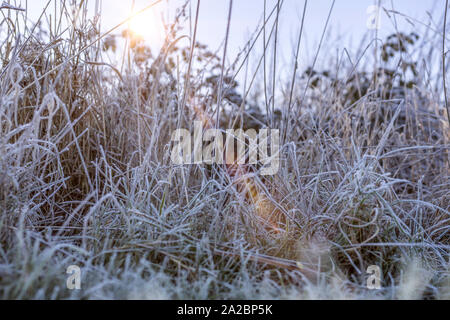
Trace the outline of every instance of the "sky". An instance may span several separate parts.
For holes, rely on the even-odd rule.
[[[431,16],[436,24],[440,22],[443,12],[445,0],[335,0],[327,31],[330,35],[325,38],[323,48],[350,48],[358,46],[363,36],[370,32],[374,37],[376,33],[382,38],[394,32],[393,20],[388,18],[385,13],[381,10],[378,33],[370,31],[368,25],[373,26],[370,13],[373,5],[379,3],[386,9],[393,9],[411,18],[410,21],[427,23]],[[233,0],[228,49],[228,57],[235,57],[245,45],[250,37],[261,24],[264,10],[264,0]],[[197,40],[213,50],[219,49],[224,42],[226,32],[229,4],[230,0],[201,0],[200,4]],[[164,38],[162,17],[169,23],[174,16],[177,9],[183,4],[185,0],[163,0],[163,1],[134,19],[130,25],[140,33],[153,48],[159,48]],[[281,65],[291,63],[297,37],[299,32],[305,0],[284,0],[280,13],[279,24],[279,57]],[[333,0],[309,0],[305,21],[301,54],[309,64],[318,47]],[[105,31],[124,21],[134,11],[142,9],[155,1],[153,0],[97,0],[101,3],[102,21],[102,29]],[[37,18],[49,0],[27,0],[30,20]],[[412,26],[408,23],[404,17],[397,15],[395,22],[400,30],[411,30]],[[276,6],[277,0],[266,0],[267,12],[271,11]],[[189,9],[194,17],[198,0],[192,0]],[[16,0],[16,5],[25,6],[26,0]],[[89,0],[93,9],[96,0]],[[258,51],[262,48],[262,41],[259,45]],[[184,31],[189,35],[189,27]],[[13,4],[14,0],[9,0]]]
[[[336,0],[332,13],[330,25],[344,33],[359,36],[367,30],[367,21],[369,17],[367,9],[378,2],[378,0]],[[227,20],[229,0],[201,0],[199,22],[199,38],[206,43],[218,44],[225,35]],[[264,0],[233,0],[233,5],[231,29],[231,37],[236,44],[244,41],[248,32],[252,32],[257,26],[263,14]],[[101,0],[103,25],[105,28],[114,26],[127,18],[132,11],[133,3],[135,9],[138,10],[154,2],[154,0]],[[423,21],[427,19],[426,12],[434,6],[442,12],[445,0],[381,0],[381,6],[390,9],[394,9],[409,16]],[[313,37],[318,37],[321,33],[333,0],[309,0],[307,10],[305,29]],[[166,16],[168,10],[173,17],[176,8],[180,7],[184,0],[164,0],[153,8],[142,14],[142,19],[149,23],[145,26],[150,30],[144,31],[148,39],[155,40],[156,31],[149,29],[161,26],[160,19],[161,12]],[[303,0],[284,0],[280,17],[281,29],[287,34],[299,28],[304,2]],[[49,0],[28,0],[29,13],[30,17],[38,16]],[[381,29],[389,29],[391,24],[383,13],[381,19]],[[268,11],[275,7],[277,0],[266,0]],[[27,0],[11,0],[9,2],[24,7]],[[191,11],[195,13],[197,0],[192,0]],[[96,0],[88,0],[94,8]]]

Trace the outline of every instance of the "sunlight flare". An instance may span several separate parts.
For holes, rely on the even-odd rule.
[[[151,10],[142,13],[135,16],[130,20],[128,24],[128,28],[135,36],[143,39],[150,42],[161,41],[164,36],[164,28],[160,18],[155,9],[149,9]],[[137,11],[136,11],[131,14],[131,16],[135,15]]]

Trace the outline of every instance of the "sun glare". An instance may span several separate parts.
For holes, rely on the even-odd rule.
[[[148,12],[144,12],[136,16],[129,21],[128,27],[133,33],[142,38],[148,41],[161,41],[163,34],[163,27],[161,22],[158,18],[154,10],[149,10]]]

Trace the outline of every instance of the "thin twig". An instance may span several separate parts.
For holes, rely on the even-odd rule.
[[[26,10],[22,8],[13,6],[5,2],[4,1],[0,7],[0,10],[3,9],[13,10],[25,12]]]
[[[298,39],[296,52],[294,70],[292,79],[291,84],[289,99],[288,108],[287,114],[285,115],[285,119],[284,123],[286,127],[285,126],[283,141],[286,136],[289,129],[289,117],[291,110],[292,105],[293,95],[295,84],[296,76],[298,68],[298,59],[300,54],[300,50],[305,19],[308,1],[309,0],[305,0],[301,25],[299,37]]]
[[[231,21],[232,10],[233,4],[233,0],[230,0],[229,4],[229,8],[227,25],[226,36],[225,40],[223,56],[221,70],[221,75],[219,83],[218,95],[217,100],[216,129],[218,128],[219,124],[219,120],[221,107],[223,96],[223,89],[224,73],[227,51]]]
[[[272,89],[272,120],[271,127],[275,126],[274,125],[273,120],[273,116],[275,112],[275,101],[276,81],[276,76],[277,56],[278,35],[279,19],[279,17],[281,8],[280,1],[278,1],[277,4],[277,13],[275,23],[275,33],[274,46],[273,67]]]
[[[442,57],[443,61],[442,66],[443,64],[443,81],[445,102],[445,106],[447,111],[447,115],[449,123],[450,125],[450,112],[448,102],[447,92],[446,81],[446,61],[445,56],[446,58],[445,51],[446,30],[447,20],[448,4],[448,0],[446,0],[445,13],[444,17],[443,36],[443,52]]]
[[[184,89],[183,96],[181,104],[181,107],[179,111],[178,123],[178,127],[181,123],[181,116],[186,104],[187,95],[189,88],[190,80],[190,76],[194,51],[196,41],[198,22],[199,14],[199,10],[201,2],[200,0],[197,1],[196,15],[195,20],[194,31],[191,43],[189,62],[187,72],[185,78]]]
[[[331,7],[329,11],[328,15],[322,34],[318,49],[314,58],[313,65],[312,63],[311,70],[314,70],[315,66],[317,62],[320,51],[326,34],[331,17],[335,3],[337,1],[333,0]],[[312,75],[311,73],[308,78],[302,98],[301,103],[305,100],[306,94],[311,81]]]

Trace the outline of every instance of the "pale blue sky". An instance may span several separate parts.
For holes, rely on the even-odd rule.
[[[368,7],[378,2],[374,0],[336,0],[332,14],[329,29],[332,36],[326,38],[325,48],[340,47],[338,48],[357,46],[363,35],[367,33]],[[233,0],[233,7],[229,45],[229,57],[234,57],[245,44],[249,37],[256,29],[262,18],[264,0]],[[198,31],[198,41],[208,45],[212,50],[219,48],[225,37],[229,0],[202,0],[201,4]],[[280,17],[280,64],[291,61],[294,44],[298,33],[305,0],[285,0]],[[304,40],[302,54],[305,59],[311,61],[318,44],[333,0],[309,0],[305,24]],[[429,19],[428,10],[436,23],[439,23],[443,13],[445,0],[381,0],[381,5],[387,9],[394,9],[414,19],[427,23]],[[161,31],[161,15],[169,19],[173,16],[176,8],[182,4],[185,0],[165,0],[141,16],[141,24],[145,26],[141,32],[153,47],[158,47],[163,38]],[[142,8],[153,2],[152,0],[102,0],[102,21],[104,30],[108,29],[126,19],[130,15],[133,2],[136,9]],[[381,38],[395,31],[392,21],[382,12],[379,34]],[[31,18],[37,17],[48,0],[29,0],[28,4]],[[409,32],[412,28],[403,17],[397,16],[397,22],[400,29],[407,29]],[[267,11],[271,10],[276,4],[276,0],[267,0]],[[191,9],[194,16],[197,0],[192,0]],[[16,0],[23,5],[26,0]],[[96,0],[89,0],[93,7]],[[262,43],[257,44],[262,47]]]

